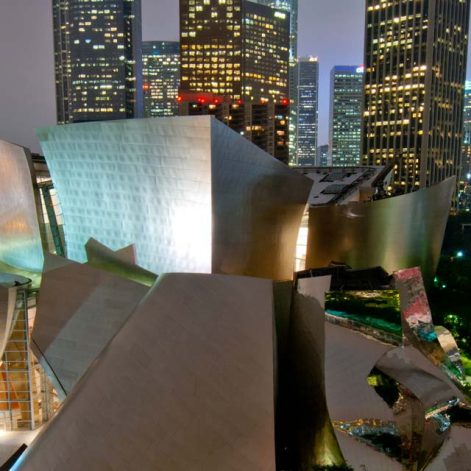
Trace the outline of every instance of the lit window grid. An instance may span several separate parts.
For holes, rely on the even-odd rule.
[[[318,62],[307,59],[299,59],[298,64],[297,83],[297,93],[296,138],[296,164],[300,166],[311,166],[317,164],[318,124],[318,89],[319,67]]]
[[[144,112],[146,117],[151,117],[174,116],[178,114],[178,92],[180,84],[180,59],[179,54],[161,52],[160,54],[143,51],[143,72],[144,94]]]
[[[276,17],[270,8],[269,15],[263,16],[254,4],[241,0],[227,0],[223,4],[212,0],[182,0],[180,5],[181,45],[181,89],[197,92],[207,92],[231,97],[236,100],[274,100],[288,97],[289,31],[289,16],[284,19]]]
[[[415,2],[408,0],[393,3],[369,0],[367,4],[366,73],[363,162],[371,164],[387,164],[396,158],[395,185],[407,191],[423,186],[427,186],[459,172],[461,125],[462,88],[467,37],[469,5],[462,2],[454,2],[452,9],[443,3],[436,2],[436,20],[430,23],[437,26],[431,31],[428,16],[430,4],[435,2]],[[432,84],[427,94],[425,89],[426,75]],[[397,66],[391,69],[391,63]]]
[[[333,70],[331,88],[332,97],[331,95],[330,141],[332,160],[332,166],[352,166],[359,165],[361,158],[361,133],[362,119],[363,73],[351,73],[344,71]]]
[[[207,92],[231,96],[235,99],[240,99],[242,94],[241,75],[242,42],[241,35],[241,29],[242,17],[240,0],[228,0],[224,3],[200,0],[182,0],[180,4],[181,76],[181,85],[182,89],[198,92]],[[216,28],[220,34],[214,34]]]
[[[59,123],[93,120],[125,118],[134,116],[136,109],[137,92],[136,83],[136,58],[133,47],[135,30],[134,17],[140,6],[139,0],[54,0],[53,10],[56,74],[57,112]]]

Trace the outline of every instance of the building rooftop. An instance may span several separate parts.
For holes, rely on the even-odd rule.
[[[360,201],[366,199],[373,199],[374,194],[379,194],[386,184],[391,172],[391,168],[384,166],[357,166],[353,167],[297,167],[296,170],[304,175],[314,181],[308,201],[310,206],[321,206],[331,204],[344,204],[353,201]]]

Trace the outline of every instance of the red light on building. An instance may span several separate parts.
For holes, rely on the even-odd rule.
[[[182,96],[178,96],[177,99],[178,102],[182,102],[183,101],[183,97]]]
[[[288,98],[284,98],[281,100],[281,104],[285,106],[289,105],[290,104],[290,100]]]
[[[221,103],[221,100],[217,98],[214,100],[214,104],[218,105],[219,104]]]
[[[148,91],[150,89],[150,85],[148,83],[144,83],[143,85],[143,89],[144,91]]]
[[[242,99],[238,99],[240,100],[237,100],[237,104],[239,105],[243,105],[244,103],[244,101]]]

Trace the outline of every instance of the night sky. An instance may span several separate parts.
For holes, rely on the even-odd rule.
[[[38,152],[39,148],[33,128],[55,124],[54,75],[51,0],[0,0],[0,138],[29,147]],[[299,0],[299,55],[307,56],[314,55],[320,58],[320,98],[319,119],[320,131],[319,144],[328,143],[329,74],[333,65],[357,65],[363,63],[364,9],[364,0]],[[178,0],[142,0],[143,10],[143,39],[148,40],[178,40]],[[468,76],[471,75],[471,60],[468,58]]]

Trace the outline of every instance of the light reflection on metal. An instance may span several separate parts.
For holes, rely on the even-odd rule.
[[[25,453],[24,460],[16,469],[31,470],[101,470],[104,462],[109,469],[164,470],[275,470],[275,384],[276,380],[273,283],[268,280],[217,275],[171,274],[162,276],[67,398],[54,420],[49,423],[35,442]],[[83,328],[78,334],[83,338],[88,329]],[[57,291],[52,291],[50,297],[57,296]]]
[[[20,276],[6,273],[0,273],[0,358],[3,356],[7,342],[10,337],[18,313],[17,304],[18,300],[21,300],[24,295],[24,293],[29,287],[31,280]]]
[[[430,281],[436,270],[451,202],[451,198],[455,183],[454,176],[434,186],[404,195],[371,202],[349,203],[344,205],[309,208],[309,232],[306,267],[311,268],[326,266],[332,261],[343,262],[356,269],[380,266],[389,272],[420,265],[425,281]]]
[[[435,331],[439,342],[441,346],[450,360],[458,369],[462,375],[465,375],[465,372],[461,357],[460,351],[455,339],[449,330],[442,326],[436,326]]]
[[[62,399],[68,394],[113,336],[119,331],[135,308],[148,291],[148,287],[93,267],[86,264],[82,265],[47,253],[45,260],[45,266],[34,326],[31,336],[33,350]]]
[[[0,261],[12,266],[40,273],[43,263],[43,254],[35,198],[33,189],[32,166],[29,151],[22,147],[0,140]]]
[[[88,265],[101,269],[122,277],[149,287],[152,286],[157,278],[157,275],[138,266],[122,257],[119,252],[115,252],[109,249],[105,246],[94,239],[90,239],[87,243],[85,248],[87,253]]]
[[[284,432],[288,450],[292,457],[292,469],[311,469],[317,466],[342,466],[345,462],[329,418],[328,397],[326,401],[325,366],[325,359],[324,300],[322,289],[329,280],[326,277],[311,279],[309,285],[304,286],[303,292],[307,294],[294,293],[290,324],[290,344],[289,385],[287,389],[286,406],[285,414],[289,414],[288,427]]]
[[[466,378],[463,366],[456,343],[449,332],[448,341],[444,341],[447,349],[443,348],[442,342],[437,338],[437,330],[434,325],[431,312],[421,274],[420,269],[416,267],[410,269],[400,270],[394,273],[395,286],[400,291],[403,332],[405,345],[412,345],[424,354],[432,363],[445,371],[458,387],[466,389]]]
[[[68,257],[74,260],[85,261],[84,245],[91,236],[113,250],[135,243],[138,264],[155,273],[182,272],[219,273],[249,275],[279,279],[291,279],[297,232],[312,183],[309,179],[291,170],[213,118],[206,116],[193,116],[76,124],[47,128],[39,131],[40,139],[63,210],[64,228]]]

